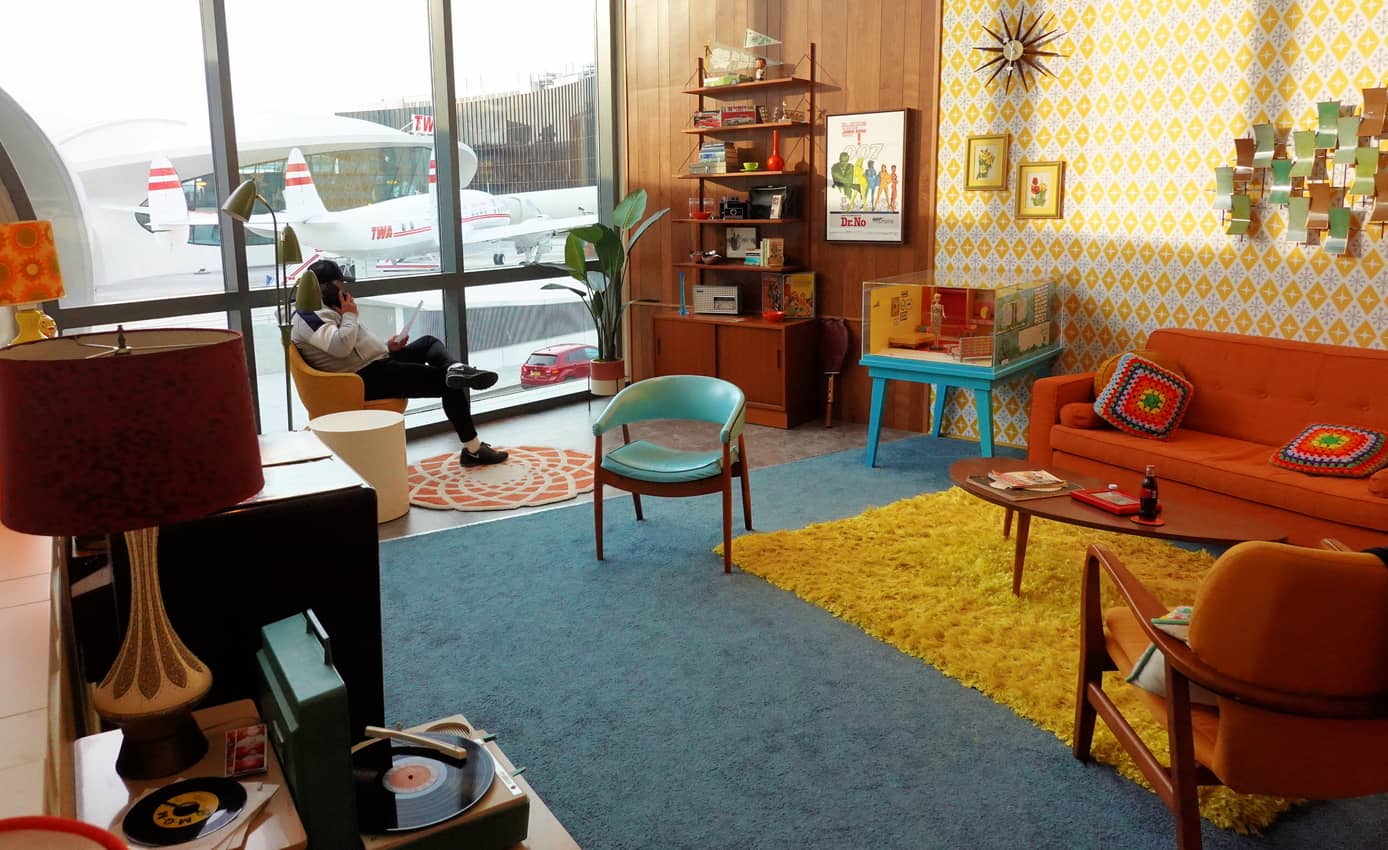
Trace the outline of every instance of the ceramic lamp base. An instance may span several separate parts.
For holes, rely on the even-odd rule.
[[[14,314],[19,333],[11,340],[11,344],[15,344],[36,341],[57,336],[56,322],[37,305],[25,307],[17,307]]]
[[[208,740],[196,723],[189,708],[172,714],[146,720],[122,722],[123,739],[116,762],[116,773],[127,779],[147,780],[170,776],[182,772],[202,759],[208,749]]]

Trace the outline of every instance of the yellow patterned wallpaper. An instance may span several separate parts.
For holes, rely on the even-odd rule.
[[[1388,1],[1194,0],[1126,0],[1122,2],[945,0],[943,15],[936,268],[1011,268],[1062,275],[1065,346],[1057,371],[1092,369],[1105,355],[1138,345],[1158,326],[1190,327],[1377,348],[1388,347],[1388,241],[1375,230],[1355,234],[1345,258],[1284,241],[1285,209],[1254,206],[1255,230],[1245,239],[1226,236],[1213,205],[1215,166],[1231,163],[1233,138],[1270,119],[1284,129],[1311,129],[1317,100],[1362,105],[1361,89],[1388,82]],[[1067,35],[1056,43],[1070,57],[1050,62],[1059,77],[1047,78],[1028,92],[987,87],[974,68],[986,61],[974,46],[992,42],[981,26],[997,27],[1001,9],[1012,21],[1024,4],[1027,10],[1051,12]],[[1024,160],[1066,160],[1064,220],[1017,222],[1013,215],[1017,163]],[[963,154],[968,134],[1011,133],[1008,193],[963,191]],[[1002,443],[1024,445],[1029,391],[1014,384],[995,397],[995,432]],[[952,434],[976,436],[972,393],[954,393],[943,425]]]

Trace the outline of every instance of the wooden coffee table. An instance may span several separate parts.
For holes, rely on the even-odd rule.
[[[1014,471],[1034,468],[1026,459],[981,457],[959,460],[950,467],[950,477],[954,484],[986,501],[1006,508],[1003,535],[1009,537],[1013,511],[1018,515],[1014,557],[1012,591],[1019,596],[1030,522],[1033,516],[1068,524],[1127,534],[1164,539],[1229,545],[1250,540],[1280,541],[1286,538],[1286,531],[1270,522],[1229,510],[1207,501],[1195,504],[1169,499],[1163,501],[1161,518],[1166,522],[1160,526],[1139,525],[1126,516],[1115,515],[1075,500],[1066,492],[1054,496],[1013,501],[1001,491],[969,480],[971,476],[986,476],[989,471]],[[1054,467],[1047,467],[1047,471],[1085,489],[1105,487],[1109,482]]]

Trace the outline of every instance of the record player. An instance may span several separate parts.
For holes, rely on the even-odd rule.
[[[472,850],[503,850],[527,839],[531,800],[513,776],[499,750],[486,734],[473,728],[462,715],[455,715],[405,730],[466,749],[466,756],[461,762],[449,754],[431,750],[408,741],[369,740],[352,747],[358,804],[366,850],[389,850],[401,847],[418,850],[466,847]],[[384,812],[388,822],[380,821]]]
[[[385,850],[402,847],[417,850],[466,847],[470,850],[502,850],[527,839],[531,800],[488,735],[471,727],[461,714],[405,730],[430,737],[424,742],[390,739],[411,736],[367,726],[368,740],[351,747],[345,689],[331,662],[331,641],[310,611],[262,628],[263,647],[257,654],[261,680],[261,708],[308,835],[310,850]]]

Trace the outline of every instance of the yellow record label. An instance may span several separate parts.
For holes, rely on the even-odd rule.
[[[156,807],[152,816],[155,825],[165,829],[177,829],[200,823],[205,820],[218,810],[220,800],[217,795],[204,791],[189,791],[177,795],[161,803]]]

